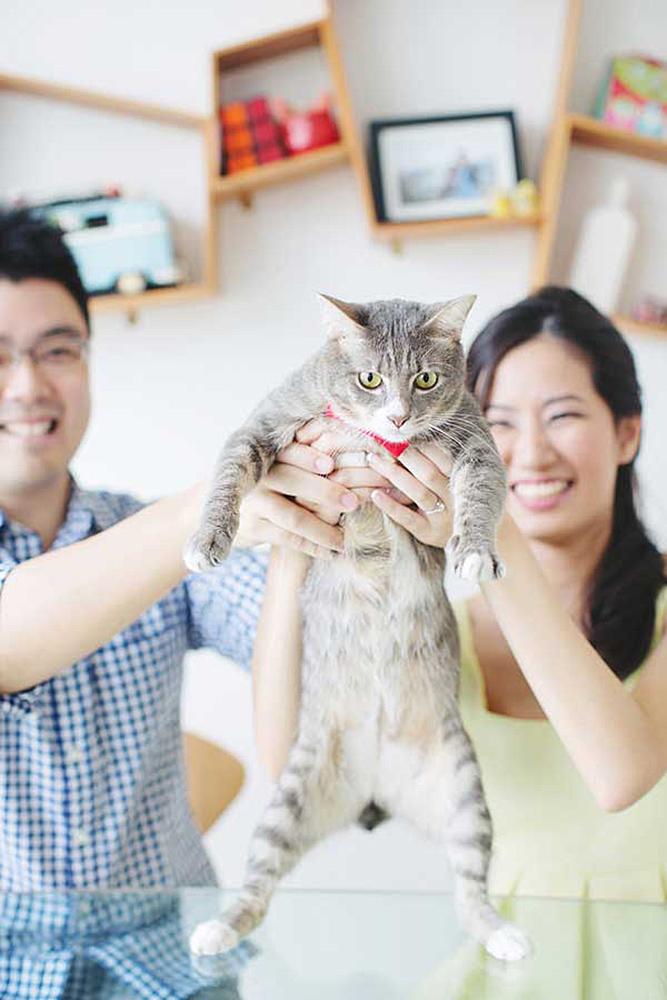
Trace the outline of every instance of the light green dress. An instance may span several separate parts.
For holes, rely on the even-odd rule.
[[[600,810],[548,720],[528,720],[498,715],[487,710],[483,678],[475,651],[470,621],[465,604],[455,606],[461,641],[461,679],[460,702],[463,721],[477,751],[494,828],[494,854],[490,876],[490,888],[493,893],[664,902],[667,898],[667,776],[634,805],[616,814]],[[659,593],[652,649],[662,636],[667,610],[667,586]],[[631,688],[641,672],[641,665],[624,683]]]
[[[667,997],[667,908],[637,906],[637,900],[664,904],[667,900],[667,775],[632,807],[616,813],[603,812],[597,805],[548,720],[528,720],[498,715],[487,710],[483,677],[476,654],[466,604],[455,605],[461,640],[461,713],[478,755],[495,832],[489,884],[491,895],[501,896],[498,909],[532,935],[536,954],[512,968],[503,969],[477,946],[467,945],[430,977],[414,995],[418,1000],[505,1000],[658,1000]],[[658,594],[652,650],[663,634],[667,612],[667,586]],[[593,907],[571,903],[566,899],[610,901]],[[641,672],[642,664],[624,683],[631,689]]]

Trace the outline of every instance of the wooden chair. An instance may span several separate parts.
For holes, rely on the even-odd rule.
[[[200,831],[204,833],[213,825],[222,813],[237,795],[243,784],[245,776],[244,767],[236,757],[221,747],[191,733],[183,733],[188,795],[193,816]]]

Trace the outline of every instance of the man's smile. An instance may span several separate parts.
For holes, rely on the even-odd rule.
[[[59,424],[57,418],[44,418],[42,419],[0,421],[0,431],[4,432],[13,436],[24,438],[28,438],[47,437],[53,434]]]

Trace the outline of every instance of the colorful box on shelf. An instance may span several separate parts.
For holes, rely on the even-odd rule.
[[[236,102],[224,105],[220,109],[221,141],[221,175],[230,174],[262,164],[284,158],[287,154],[278,125],[271,113],[268,100],[261,96],[244,102]]]
[[[260,164],[284,158],[288,154],[281,136],[279,126],[272,114],[268,100],[264,97],[257,97],[245,103],[253,136],[257,158]]]
[[[279,97],[272,102],[273,109],[280,126],[284,143],[290,155],[295,155],[338,142],[340,138],[339,130],[332,112],[330,95],[324,93],[313,106],[303,111],[296,109]]]
[[[329,94],[323,94],[314,105],[305,110],[295,109],[280,98],[270,101],[262,95],[247,101],[238,101],[221,106],[219,112],[221,135],[221,175],[227,175],[273,161],[307,152],[340,141],[340,133],[331,109]]]
[[[615,127],[654,138],[667,138],[667,63],[651,58],[636,55],[615,57],[612,61],[608,75],[600,92],[594,113],[597,118]]]

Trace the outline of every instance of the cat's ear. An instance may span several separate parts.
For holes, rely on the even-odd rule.
[[[357,336],[365,334],[365,328],[360,321],[362,306],[340,300],[322,293],[318,293],[322,309],[322,316],[327,333],[332,337],[337,338],[353,335]]]
[[[471,294],[458,297],[445,303],[434,306],[434,312],[427,322],[423,325],[422,330],[430,330],[456,339],[460,339],[465,321],[477,297]]]

